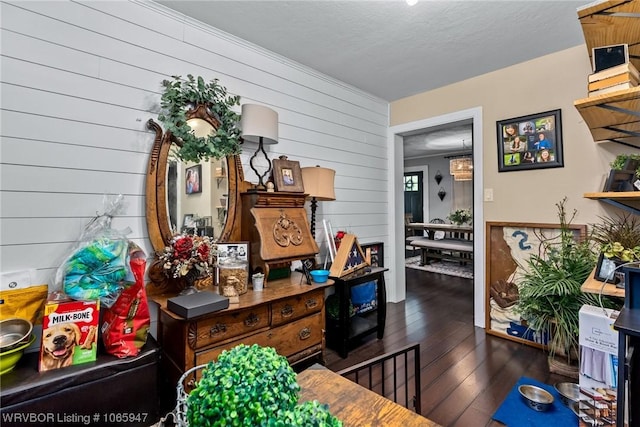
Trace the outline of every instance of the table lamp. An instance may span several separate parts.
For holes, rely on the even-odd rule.
[[[335,175],[335,171],[331,169],[316,166],[314,167],[307,167],[301,168],[302,175],[305,193],[307,193],[311,201],[311,233],[315,239],[315,217],[318,201],[328,201],[335,200],[334,181]]]
[[[278,114],[273,110],[265,106],[254,104],[242,104],[241,121],[242,136],[243,140],[257,143],[258,147],[249,162],[251,169],[255,172],[259,179],[256,189],[265,189],[265,184],[264,179],[272,169],[271,162],[264,149],[264,145],[278,144]],[[254,163],[260,151],[268,162],[268,167],[264,173],[259,173]]]

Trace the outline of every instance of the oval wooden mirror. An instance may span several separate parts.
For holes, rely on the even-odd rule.
[[[181,143],[169,132],[164,132],[159,124],[152,119],[147,122],[147,127],[155,132],[156,136],[149,160],[146,181],[146,216],[149,238],[155,251],[162,251],[175,232],[182,231],[209,235],[219,242],[234,240],[234,226],[239,220],[239,184],[244,180],[241,162],[239,156],[232,156],[217,161],[213,159],[205,164],[195,165],[186,165],[175,158],[172,152]],[[196,133],[207,133],[218,127],[219,123],[204,105],[199,105],[187,112],[187,122]],[[190,171],[199,171],[197,189],[187,185],[187,177],[195,176]]]

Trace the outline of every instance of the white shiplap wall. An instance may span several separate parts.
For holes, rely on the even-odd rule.
[[[380,240],[389,245],[388,160],[386,141],[389,108],[386,102],[153,3],[136,1],[94,2],[1,2],[1,41],[0,254],[1,272],[36,268],[38,282],[50,283],[55,271],[84,226],[102,207],[104,194],[124,194],[127,211],[113,220],[112,228],[131,228],[129,237],[151,254],[145,219],[145,173],[154,135],[144,127],[147,119],[157,117],[161,81],[173,75],[199,74],[208,80],[216,77],[232,93],[241,95],[241,103],[265,103],[279,113],[280,143],[270,147],[273,158],[283,154],[305,166],[319,165],[336,169],[336,201],[319,203],[317,223],[329,218],[334,230],[347,228],[363,242]],[[252,170],[245,166],[245,177],[253,182]],[[203,7],[215,7],[203,1]]]

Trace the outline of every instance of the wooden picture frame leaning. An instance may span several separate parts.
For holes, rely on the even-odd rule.
[[[304,187],[300,165],[298,161],[292,161],[287,159],[287,156],[279,156],[281,158],[272,160],[273,172],[273,180],[276,191],[304,193]]]
[[[339,278],[365,267],[369,266],[369,263],[366,261],[365,254],[359,244],[355,235],[351,234],[345,234],[341,241],[340,246],[337,251],[335,258],[330,269],[330,276]]]
[[[486,226],[486,283],[485,316],[486,333],[540,348],[546,348],[546,341],[548,337],[537,334],[528,328],[525,321],[521,319],[517,313],[517,306],[519,295],[516,285],[526,266],[526,261],[532,254],[543,255],[543,241],[551,241],[557,239],[560,233],[560,224],[507,222],[495,222],[487,221]],[[586,225],[571,224],[566,226],[572,230],[577,241],[586,238]]]

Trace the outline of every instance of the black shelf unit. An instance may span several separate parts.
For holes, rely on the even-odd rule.
[[[340,278],[331,277],[334,281],[335,295],[338,299],[338,319],[333,319],[327,315],[326,320],[327,345],[336,350],[341,358],[346,358],[349,351],[359,339],[376,331],[378,340],[383,338],[386,318],[386,290],[384,274],[388,269],[381,267],[367,267]],[[375,281],[376,293],[376,307],[372,310],[350,316],[350,304],[352,287]]]
[[[625,426],[624,419],[625,408],[628,408],[629,421],[627,425],[634,426],[640,422],[640,404],[639,400],[640,392],[640,268],[632,267],[624,267],[625,281],[625,304],[614,324],[614,329],[618,330],[618,378],[617,401],[617,427]]]

